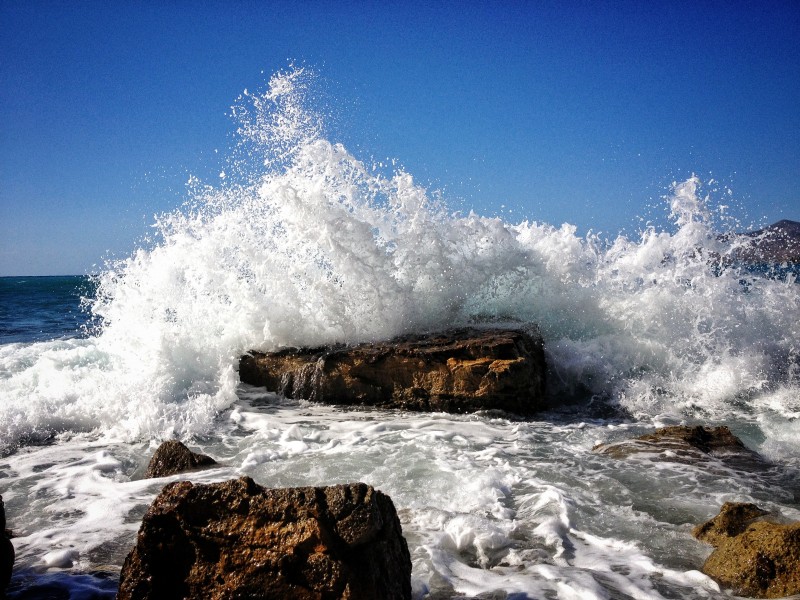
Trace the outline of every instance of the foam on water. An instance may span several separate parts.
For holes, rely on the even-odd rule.
[[[323,120],[306,106],[310,74],[299,68],[275,75],[264,93],[245,92],[234,107],[241,140],[217,187],[193,181],[186,207],[156,219],[157,240],[100,274],[91,312],[101,325],[93,335],[44,342],[0,344],[0,444],[13,452],[0,463],[0,480],[18,557],[11,596],[49,587],[68,590],[72,597],[113,597],[118,573],[146,508],[168,479],[139,480],[157,441],[178,435],[219,461],[219,467],[191,474],[198,484],[249,475],[265,486],[324,485],[362,480],[391,495],[412,554],[414,598],[474,595],[503,598],[723,598],[729,595],[697,570],[710,549],[691,538],[691,527],[714,515],[723,501],[749,501],[799,520],[797,470],[800,466],[800,288],[791,278],[771,279],[737,268],[731,242],[719,237],[712,202],[697,177],[675,184],[667,197],[675,227],[607,241],[592,235],[579,237],[575,227],[452,214],[402,170],[387,175],[325,138]],[[522,422],[491,415],[410,414],[390,411],[359,412],[282,399],[237,383],[237,358],[247,350],[381,339],[408,332],[485,321],[537,322],[545,338],[553,401],[588,397],[621,405],[639,420],[587,420],[590,413],[565,411]],[[758,473],[740,472],[715,459],[691,465],[642,455],[620,460],[590,451],[596,443],[620,441],[662,425],[697,421],[726,422],[750,446],[776,462]]]
[[[305,106],[310,75],[301,68],[274,75],[264,93],[245,92],[234,107],[241,141],[219,186],[194,183],[186,207],[156,219],[157,241],[99,275],[97,297],[91,308],[103,327],[91,338],[0,347],[0,438],[5,446],[66,431],[98,431],[112,439],[135,440],[207,433],[217,412],[236,401],[236,360],[246,350],[369,340],[485,319],[512,319],[538,323],[544,335],[552,373],[550,391],[555,398],[585,394],[617,402],[640,418],[668,415],[722,419],[732,415],[757,422],[773,453],[797,452],[797,394],[800,369],[800,297],[796,284],[748,274],[730,263],[732,248],[718,237],[711,203],[697,177],[675,184],[668,197],[675,225],[671,232],[647,228],[637,240],[621,236],[607,243],[593,235],[578,237],[575,228],[450,213],[401,169],[386,176],[324,137],[323,119]]]
[[[422,599],[429,591],[443,598],[482,594],[526,598],[726,598],[713,581],[696,571],[709,550],[690,536],[691,526],[712,516],[723,501],[753,501],[769,510],[779,509],[787,519],[800,518],[790,485],[792,474],[776,468],[755,474],[733,471],[719,461],[694,464],[652,462],[646,457],[619,460],[589,451],[596,439],[623,439],[643,431],[643,426],[631,423],[532,421],[520,422],[483,415],[431,415],[386,411],[361,412],[287,400],[244,385],[235,404],[216,418],[213,433],[203,438],[199,450],[213,455],[220,463],[216,468],[192,473],[192,482],[203,483],[247,475],[266,486],[323,485],[363,480],[390,495],[398,511],[412,557],[414,598]],[[112,443],[84,433],[53,446],[22,448],[2,470],[6,506],[13,519],[18,568],[22,573],[87,572],[118,569],[130,548],[144,510],[165,483],[184,477],[137,480],[156,444]]]

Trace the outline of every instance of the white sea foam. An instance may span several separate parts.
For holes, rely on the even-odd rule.
[[[307,108],[308,72],[298,69],[275,75],[263,93],[245,92],[234,108],[241,140],[217,188],[194,180],[186,207],[156,219],[158,240],[102,273],[93,312],[103,327],[92,337],[0,346],[0,440],[5,448],[24,443],[0,465],[3,497],[16,535],[17,574],[118,568],[131,545],[142,514],[166,480],[137,480],[158,440],[175,436],[190,439],[221,462],[217,468],[192,474],[192,480],[204,483],[248,474],[266,486],[319,485],[363,480],[391,495],[412,553],[414,598],[426,593],[571,598],[719,598],[728,596],[697,570],[708,550],[690,537],[691,526],[712,516],[724,500],[751,501],[800,519],[792,476],[800,449],[800,297],[798,285],[748,274],[730,262],[731,247],[716,234],[713,204],[696,177],[674,185],[667,198],[675,227],[612,240],[577,236],[575,227],[452,214],[402,170],[385,175],[325,138],[323,120]],[[290,401],[237,384],[237,358],[247,350],[370,340],[489,319],[538,323],[545,338],[553,400],[584,396],[619,403],[641,421],[605,422],[551,415],[543,421],[517,422],[488,415],[425,415],[375,411],[363,413]],[[760,474],[741,474],[718,461],[694,466],[642,456],[619,461],[590,451],[597,442],[618,441],[657,426],[702,420],[727,421],[746,442],[779,464]],[[74,578],[63,586],[95,585]]]
[[[273,76],[265,93],[245,93],[234,108],[242,140],[219,188],[194,182],[187,206],[157,219],[158,242],[109,267],[101,276],[93,312],[103,323],[102,330],[93,338],[0,347],[0,437],[5,445],[62,431],[99,430],[112,437],[130,440],[194,435],[207,431],[216,412],[234,402],[237,357],[249,349],[362,341],[489,318],[511,318],[540,324],[552,369],[551,394],[558,396],[582,391],[616,401],[641,418],[663,413],[724,418],[730,414],[774,413],[796,426],[800,412],[789,399],[800,378],[800,295],[795,284],[744,274],[724,259],[731,251],[714,230],[713,209],[697,177],[675,184],[668,197],[675,224],[674,231],[645,230],[637,240],[622,236],[608,243],[594,236],[578,237],[574,227],[451,214],[401,169],[386,177],[323,136],[322,120],[305,106],[309,73],[296,69]],[[791,446],[793,436],[762,414],[759,422]]]
[[[650,463],[647,459],[618,460],[589,451],[597,438],[607,441],[640,433],[643,425],[545,421],[520,422],[477,415],[420,414],[382,411],[359,412],[288,400],[244,386],[234,406],[220,415],[199,450],[217,458],[219,467],[192,473],[193,482],[204,483],[248,475],[267,487],[334,484],[362,480],[387,493],[397,507],[412,556],[414,597],[421,600],[429,590],[441,595],[518,594],[523,597],[658,598],[723,598],[715,583],[695,571],[708,551],[690,536],[691,526],[713,515],[723,500],[754,501],[789,518],[800,518],[787,485],[790,475],[779,471],[754,474],[725,470],[721,464]],[[5,503],[14,530],[18,572],[91,572],[99,568],[117,570],[132,546],[142,513],[165,483],[186,475],[152,480],[137,479],[156,444],[111,442],[95,434],[79,434],[53,445],[23,448],[0,465]]]

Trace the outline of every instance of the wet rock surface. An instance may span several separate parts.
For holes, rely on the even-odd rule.
[[[333,347],[310,349],[289,349],[272,353],[251,352],[240,360],[240,380],[288,397],[332,404],[361,405],[422,411],[469,412],[480,410],[501,410],[526,416],[544,408],[545,378],[546,367],[542,340],[538,333],[519,330],[465,328],[432,334],[403,336],[390,341],[347,347]]]
[[[693,533],[696,538],[716,547],[703,566],[702,571],[738,595],[761,598],[778,598],[800,593],[800,522],[781,524],[767,520],[766,513],[753,504],[725,503],[719,515],[694,529]]]
[[[720,542],[743,533],[749,524],[768,513],[752,503],[734,503],[726,502],[722,507],[720,513],[709,521],[694,528],[692,533],[694,537],[713,546],[717,546]]]
[[[747,470],[761,470],[770,464],[766,460],[746,447],[726,426],[711,427],[699,426],[673,426],[661,428],[651,433],[640,436],[631,440],[594,446],[593,451],[609,455],[615,458],[624,458],[638,454],[650,454],[657,458],[678,462],[692,463],[712,457],[719,459],[731,467]]]
[[[216,484],[195,485],[185,480],[167,485],[145,514],[135,547],[125,560],[120,580],[119,600],[140,599],[205,598],[211,600],[234,598],[265,599],[358,599],[365,598],[402,599],[411,597],[411,560],[391,498],[363,483],[324,487],[266,489],[245,477]]]
[[[205,468],[217,464],[214,459],[206,455],[192,452],[182,443],[176,440],[169,440],[161,444],[152,457],[144,474],[144,478],[152,478],[165,477],[176,474]]]

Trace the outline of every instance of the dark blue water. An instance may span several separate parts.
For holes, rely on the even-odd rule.
[[[90,323],[90,316],[81,308],[81,299],[94,296],[95,287],[90,278],[83,276],[49,276],[47,277],[0,277],[0,344],[19,342],[31,342],[68,337],[80,337],[86,335],[87,328]]]

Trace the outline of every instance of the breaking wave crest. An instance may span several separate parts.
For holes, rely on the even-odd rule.
[[[531,222],[511,223],[474,214],[454,214],[402,169],[387,175],[325,137],[323,119],[306,107],[311,75],[302,68],[274,74],[264,93],[245,92],[233,108],[240,140],[231,160],[231,173],[214,186],[195,181],[186,206],[156,219],[158,242],[111,266],[98,277],[98,293],[90,309],[102,327],[90,338],[0,347],[0,387],[5,397],[0,425],[4,445],[61,431],[97,430],[122,439],[196,435],[208,430],[217,412],[236,398],[238,357],[247,350],[383,339],[403,333],[487,320],[535,322],[543,333],[551,367],[550,392],[554,398],[593,396],[618,403],[638,417],[738,417],[758,420],[765,435],[795,445],[787,429],[800,415],[800,294],[792,279],[780,281],[751,274],[733,262],[735,242],[723,240],[715,229],[711,202],[697,177],[674,184],[668,195],[674,225],[668,232],[649,227],[635,239],[621,236],[609,241],[590,234],[580,238],[574,226]]]

